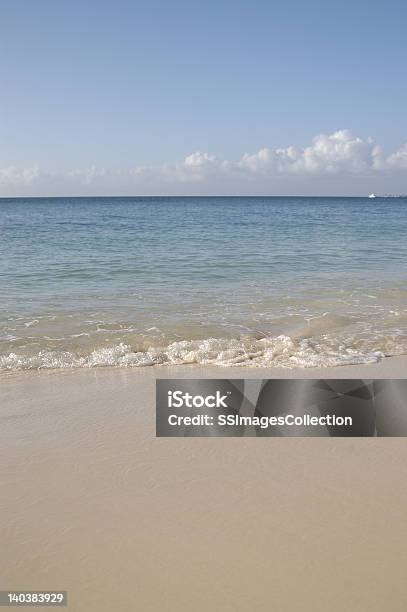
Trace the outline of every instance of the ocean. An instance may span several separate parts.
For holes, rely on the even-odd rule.
[[[140,366],[170,364],[200,364],[307,367],[377,362],[389,355],[407,354],[407,198],[241,197],[107,197],[99,198],[66,198],[0,199],[0,370],[113,366]]]

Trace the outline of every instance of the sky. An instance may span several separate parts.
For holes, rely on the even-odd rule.
[[[116,195],[364,195],[371,192],[407,192],[407,39],[405,35],[407,4],[404,0],[281,1],[243,0],[193,1],[81,0],[0,0],[0,196]]]

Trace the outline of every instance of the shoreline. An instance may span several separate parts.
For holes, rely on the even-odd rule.
[[[0,386],[3,381],[16,380],[20,377],[39,376],[48,375],[52,376],[73,374],[74,375],[85,375],[93,373],[100,375],[111,375],[115,373],[128,373],[131,377],[137,373],[141,376],[149,378],[240,378],[328,378],[332,377],[343,378],[391,378],[398,379],[407,377],[407,355],[385,357],[382,361],[373,363],[317,367],[295,367],[291,368],[278,366],[270,367],[243,365],[226,366],[220,365],[187,364],[169,365],[133,366],[106,366],[88,367],[23,369],[17,370],[6,370],[0,373]]]

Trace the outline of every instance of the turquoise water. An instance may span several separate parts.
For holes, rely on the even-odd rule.
[[[382,198],[239,198],[100,198],[0,199],[0,368],[7,369],[46,367],[83,367],[103,365],[143,365],[167,363],[202,363],[307,366],[376,361],[387,355],[407,352],[407,199]]]

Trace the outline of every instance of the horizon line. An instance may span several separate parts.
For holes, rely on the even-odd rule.
[[[182,195],[142,195],[118,195],[109,194],[105,195],[55,195],[49,196],[45,195],[41,196],[4,196],[0,195],[0,200],[25,199],[64,199],[62,198],[79,199],[118,198],[196,198],[283,198],[369,198],[369,194],[363,195],[332,195],[314,194],[310,195],[298,194],[265,194],[261,195],[235,194],[220,195],[222,194],[206,195],[192,195],[194,194]],[[407,197],[407,194],[375,194],[375,198],[387,197],[400,198]]]

